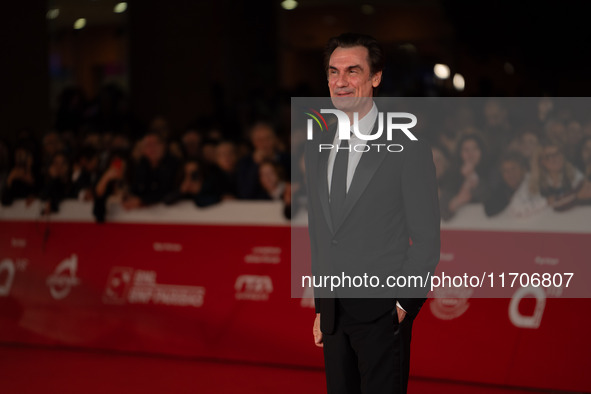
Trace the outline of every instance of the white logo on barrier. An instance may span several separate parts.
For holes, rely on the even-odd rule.
[[[182,246],[181,244],[166,242],[154,242],[153,245],[153,250],[159,252],[163,251],[174,252],[181,252],[182,250]]]
[[[301,301],[300,305],[304,308],[315,308],[314,293],[314,289],[311,287],[306,287],[303,292]]]
[[[13,261],[9,259],[4,259],[0,264],[0,296],[8,296],[10,292],[14,278],[16,270]],[[3,279],[4,272],[7,276]]]
[[[539,328],[545,307],[546,299],[546,295],[541,287],[523,287],[517,290],[513,296],[509,305],[509,317],[511,321],[516,327],[527,328]],[[519,305],[522,299],[530,296],[535,297],[536,303],[533,314],[530,316],[525,316],[520,313],[519,309]]]
[[[256,263],[277,264],[281,262],[281,247],[266,246],[268,247],[263,246],[259,247],[252,247],[251,253],[247,254],[244,258],[244,263]]]
[[[77,266],[77,255],[73,254],[70,258],[63,260],[56,268],[53,274],[47,278],[46,283],[53,298],[57,300],[65,298],[70,292],[72,287],[80,285],[80,279],[76,276]]]
[[[259,301],[268,300],[269,294],[273,292],[273,287],[271,278],[269,276],[247,275],[241,275],[236,279],[235,286],[236,293],[235,295],[236,299],[245,300],[252,300]]]
[[[558,258],[548,257],[536,256],[534,260],[535,264],[540,265],[549,265],[554,266],[558,264],[559,263],[559,259]]]
[[[27,244],[27,240],[22,238],[11,238],[11,246],[14,248],[25,248]]]
[[[133,268],[127,267],[113,267],[108,277],[105,292],[103,295],[103,299],[104,303],[121,304],[125,303],[131,282],[133,273]]]
[[[429,305],[433,315],[442,320],[451,320],[457,318],[466,312],[469,306],[468,299],[472,296],[473,290],[469,288],[436,288],[434,291],[435,298],[432,299]]]
[[[450,262],[454,260],[455,258],[455,257],[454,253],[450,253],[440,252],[440,261],[445,262]]]
[[[201,286],[193,286],[162,284],[157,283],[156,278],[156,272],[147,270],[136,270],[130,267],[113,267],[107,280],[105,291],[103,295],[103,302],[111,304],[122,304],[126,303],[135,304],[147,304],[149,303],[167,305],[201,307],[204,302],[205,288]]]

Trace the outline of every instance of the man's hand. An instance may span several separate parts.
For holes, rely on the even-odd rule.
[[[12,170],[7,178],[7,186],[11,186],[14,180],[20,180],[27,183],[32,184],[34,181],[30,171],[29,171],[23,168],[17,167]]]
[[[397,306],[396,305],[396,309],[398,318],[398,322],[401,323],[404,319],[406,315],[406,312]]]
[[[448,205],[449,212],[455,212],[464,205],[470,202],[472,198],[472,195],[470,189],[465,187],[462,187],[456,196],[451,199]]]
[[[317,313],[316,316],[313,327],[313,333],[315,345],[319,347],[323,347],[323,335],[320,329],[320,313]]]
[[[472,163],[464,163],[461,168],[461,174],[466,178],[475,173],[475,165]]]

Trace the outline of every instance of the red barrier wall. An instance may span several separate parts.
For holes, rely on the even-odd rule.
[[[0,223],[0,341],[171,354],[307,366],[322,366],[322,353],[312,342],[311,330],[314,314],[310,299],[290,299],[290,227],[285,225],[246,225],[105,223],[62,221],[48,223],[41,221],[3,219]],[[563,390],[591,391],[591,383],[586,374],[591,362],[591,341],[589,334],[591,299],[559,299],[547,297],[543,301],[532,299],[436,299],[428,301],[415,323],[411,373],[417,376]],[[507,233],[477,231],[443,230],[442,235],[442,252],[462,256],[466,240],[505,247],[516,241]],[[588,237],[554,234],[551,239],[559,244],[568,240],[568,256],[585,249]],[[520,248],[520,256],[529,253]],[[534,234],[520,234],[532,238]]]

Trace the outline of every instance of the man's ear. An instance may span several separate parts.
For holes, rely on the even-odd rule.
[[[371,78],[372,84],[373,87],[375,88],[379,86],[381,82],[382,75],[382,71],[381,71],[374,73]]]

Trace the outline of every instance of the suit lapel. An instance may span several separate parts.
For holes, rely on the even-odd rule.
[[[328,175],[328,162],[330,150],[326,149],[320,152],[318,171],[317,175],[318,189],[320,201],[325,220],[332,234],[334,234],[333,224],[331,216],[331,212],[329,204]],[[326,144],[332,144],[336,131],[336,124],[333,129],[323,135],[321,139],[321,143]],[[318,149],[317,145],[314,149]]]

